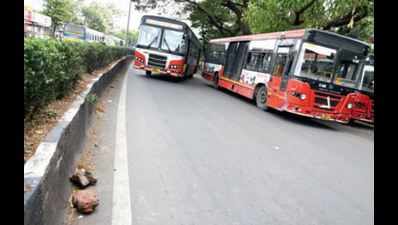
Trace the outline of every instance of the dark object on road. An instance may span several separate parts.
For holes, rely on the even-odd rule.
[[[93,176],[91,172],[87,171],[84,169],[76,169],[75,173],[70,177],[71,182],[75,185],[80,188],[85,188],[90,185],[94,185],[97,183],[97,179]]]
[[[73,207],[77,209],[78,212],[85,214],[89,214],[95,211],[96,208],[99,204],[99,199],[97,198],[97,194],[95,190],[92,189],[88,190],[80,190],[72,194],[72,201]]]

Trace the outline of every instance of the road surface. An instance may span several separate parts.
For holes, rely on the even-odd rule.
[[[130,68],[125,79],[121,78],[114,82],[114,88],[105,96],[106,110],[95,125],[99,148],[95,153],[96,174],[100,178],[97,187],[101,203],[97,211],[92,215],[76,220],[74,224],[116,224],[130,221],[135,225],[173,224],[180,225],[255,225],[259,224],[288,225],[362,225],[373,224],[373,207],[374,157],[373,130],[359,125],[350,126],[314,120],[278,112],[263,112],[246,99],[225,91],[216,90],[197,75],[192,79],[180,82],[157,78],[147,78],[143,73]],[[125,131],[119,127],[124,120]],[[127,184],[121,185],[122,180],[127,180]]]

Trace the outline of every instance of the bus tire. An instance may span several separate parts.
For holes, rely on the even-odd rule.
[[[259,108],[265,111],[268,111],[268,106],[266,105],[267,97],[267,90],[265,86],[266,85],[259,85],[261,86],[257,86],[255,90],[255,97],[254,95],[256,106]]]
[[[151,73],[152,75],[151,71],[146,71],[146,77],[151,77]]]
[[[217,89],[219,89],[219,79],[217,71],[214,75],[213,80],[213,86]]]

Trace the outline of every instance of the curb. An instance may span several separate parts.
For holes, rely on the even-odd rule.
[[[86,137],[86,132],[91,122],[93,113],[95,110],[95,105],[89,103],[85,100],[88,95],[94,94],[100,97],[107,86],[119,71],[129,65],[132,59],[132,56],[126,56],[113,64],[109,70],[93,80],[87,87],[87,90],[80,94],[65,113],[62,118],[39,145],[34,155],[25,163],[24,168],[24,225],[60,225],[64,223],[65,214],[68,207],[69,197],[72,191],[68,178],[72,173],[78,158],[83,149],[83,144]]]

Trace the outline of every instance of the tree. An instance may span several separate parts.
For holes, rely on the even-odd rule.
[[[183,11],[190,14],[188,17],[191,21],[193,27],[197,27],[201,29],[201,35],[204,40],[211,38],[263,32],[269,32],[300,28],[315,28],[334,31],[339,33],[367,39],[369,35],[373,34],[373,0],[263,0],[205,0],[201,1],[191,0],[134,0],[136,9],[144,11],[149,9],[162,8],[167,11],[172,3],[181,3],[185,7]]]
[[[115,8],[113,4],[106,5],[102,5],[96,2],[92,2],[91,4],[81,9],[82,15],[83,16],[85,25],[86,25],[91,28],[101,32],[108,32],[112,30],[114,26],[113,21],[113,17],[119,15],[120,11]]]
[[[246,16],[247,21],[254,32],[268,32],[300,28],[309,28],[309,27],[327,30],[332,30],[344,34],[366,39],[373,31],[373,0],[354,0],[350,1],[344,0],[259,0],[250,2]]]
[[[154,9],[157,7],[165,8],[172,3],[181,3],[184,7],[183,12],[191,12],[189,18],[192,22],[192,26],[201,28],[201,35],[204,39],[208,39],[208,37],[225,36],[229,36],[241,34],[250,34],[251,32],[250,28],[245,19],[245,13],[248,7],[249,0],[240,0],[236,1],[228,0],[205,0],[200,2],[193,0],[162,0],[158,1],[152,0],[134,0],[136,9],[144,11],[150,9]]]
[[[73,15],[74,10],[73,9],[73,5],[71,0],[45,0],[44,3],[44,7],[43,14],[44,14],[50,17],[52,21],[52,35],[54,36],[56,29],[65,22],[70,21]]]
[[[82,25],[84,24],[84,19],[82,13],[82,9],[80,0],[72,0],[72,16],[70,20],[71,23]]]

